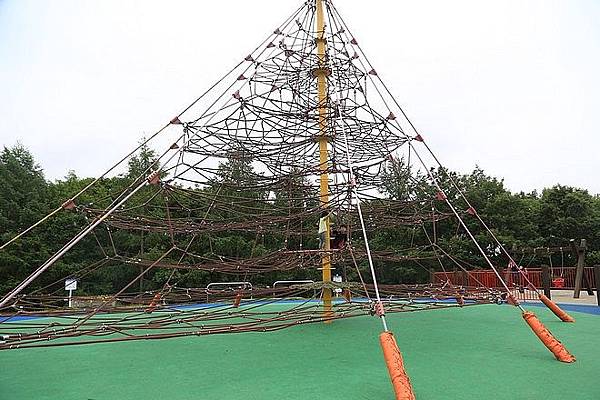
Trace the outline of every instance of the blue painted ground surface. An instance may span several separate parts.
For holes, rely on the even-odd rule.
[[[594,315],[600,315],[600,306],[594,305],[590,305],[568,304],[561,303],[557,304],[564,310],[567,311],[579,312]],[[525,303],[524,306],[546,307],[542,303]],[[600,394],[599,397],[600,399]]]
[[[580,312],[593,315],[600,315],[600,306],[592,305],[566,304],[559,302],[559,306],[566,311]],[[225,305],[225,303],[196,303],[198,304],[193,304],[174,307],[175,309],[179,309],[210,308],[219,307]],[[38,318],[35,316],[0,316],[0,323],[9,321],[13,322]],[[304,300],[279,300],[275,303],[282,304],[290,304],[307,302]],[[524,306],[543,307],[543,303],[532,302],[523,303]],[[431,299],[415,299],[414,303],[426,303],[431,302]],[[455,303],[454,299],[439,300],[439,299],[433,302],[446,303]],[[253,304],[273,304],[272,300],[263,302],[256,302]],[[368,302],[368,299],[355,298],[353,301],[364,302]],[[334,303],[338,303],[343,302],[343,300],[334,300]],[[308,302],[321,302],[318,300],[312,300]]]

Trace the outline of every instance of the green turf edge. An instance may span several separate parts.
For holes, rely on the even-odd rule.
[[[361,317],[324,324],[305,325],[271,333],[253,333],[43,349],[36,349],[0,352],[0,399],[122,400],[135,399],[179,400],[190,399],[394,399],[378,342],[380,325],[376,318]],[[598,399],[597,379],[600,368],[600,348],[597,344],[600,330],[600,318],[575,312],[575,324],[562,323],[546,309],[533,308],[547,326],[579,360],[573,364],[564,364],[555,360],[528,328],[514,307],[488,305],[389,315],[389,324],[397,339],[418,399]]]

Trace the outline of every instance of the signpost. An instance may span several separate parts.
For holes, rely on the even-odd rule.
[[[333,276],[333,282],[340,283],[342,282],[342,276],[336,274],[336,275]],[[342,290],[341,288],[337,288],[333,290],[336,294],[336,297],[339,297],[342,292]]]
[[[71,278],[67,278],[65,281],[65,291],[66,289],[69,293],[68,302],[68,307],[71,308],[72,306],[72,292],[77,289],[77,283],[78,283],[77,279]]]

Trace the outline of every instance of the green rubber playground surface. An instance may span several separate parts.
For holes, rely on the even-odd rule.
[[[378,342],[380,323],[375,317],[357,317],[326,324],[309,324],[269,333],[250,333],[38,349],[0,351],[0,399],[5,400],[117,400],[268,399],[362,399],[393,400],[394,396]],[[600,368],[600,317],[574,312],[575,324],[562,323],[543,307],[532,308],[542,321],[578,359],[575,364],[564,364],[555,360],[529,329],[515,307],[488,305],[388,315],[389,324],[397,339],[418,399],[599,399],[598,379]]]

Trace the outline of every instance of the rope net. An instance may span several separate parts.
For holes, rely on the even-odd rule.
[[[462,219],[477,215],[472,207],[450,208],[452,184],[430,169],[437,161],[401,109],[397,107],[331,2],[325,1],[326,29],[322,37],[315,30],[315,4],[309,0],[220,81],[158,132],[175,135],[155,162],[124,190],[108,190],[106,197],[91,204],[70,199],[61,208],[85,220],[84,228],[0,302],[0,349],[8,349],[255,331],[270,331],[326,319],[322,304],[323,290],[336,292],[331,319],[374,314],[374,287],[367,274],[367,254],[358,214],[356,196],[361,198],[366,235],[392,241],[394,250],[372,242],[371,255],[381,276],[402,265],[430,271],[458,267],[468,272],[471,267],[437,241],[436,226],[456,226],[457,235],[463,230]],[[476,287],[455,287],[448,281],[442,284],[380,285],[379,290],[387,312],[406,312],[496,302],[501,293],[482,284]],[[75,278],[82,287],[106,273],[118,271],[125,283],[109,287],[101,294],[75,296],[67,302],[64,285],[65,278]],[[95,242],[97,251],[87,255],[90,261],[76,272],[62,273],[59,259],[70,251],[76,251],[79,240]],[[317,228],[325,212],[332,228],[329,250],[320,247]],[[339,282],[320,281],[323,256],[330,259]],[[327,77],[325,103],[319,101],[317,79],[320,73]],[[328,175],[328,201],[324,202],[319,190],[322,174]],[[319,146],[324,134],[327,141],[327,164],[321,163]],[[321,61],[316,50],[320,39],[326,42],[325,58]],[[319,111],[325,109],[327,128],[324,133],[319,118]],[[282,279],[302,282],[273,283]]]

